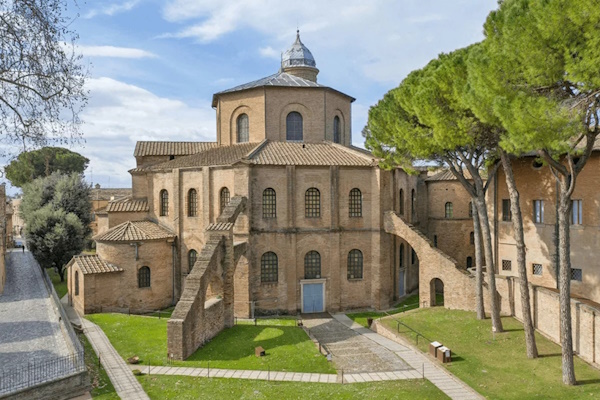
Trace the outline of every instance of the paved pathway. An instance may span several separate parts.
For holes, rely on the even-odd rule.
[[[50,294],[43,280],[42,272],[30,252],[19,251],[7,251],[6,268],[7,274],[4,291],[0,298],[0,372],[25,366],[34,361],[39,362],[69,355],[69,348],[60,327],[59,317],[54,310]]]
[[[318,315],[304,315],[302,320],[305,327],[309,329],[310,334],[316,338],[331,354],[338,370],[342,370],[346,373],[370,373],[413,370],[414,369],[392,351],[383,346],[374,345],[372,341],[333,318],[328,313]]]
[[[384,347],[393,352],[404,360],[413,368],[418,371],[424,371],[424,376],[448,396],[453,399],[483,399],[484,397],[479,394],[470,387],[450,373],[446,369],[432,361],[421,352],[410,344],[401,338],[398,338],[399,343],[386,338],[356,323],[344,314],[335,314],[333,318],[364,337],[369,339],[375,344]]]
[[[84,318],[80,318],[72,307],[67,304],[66,297],[61,300],[71,321],[83,327],[85,334],[97,355],[100,357],[100,361],[107,373],[118,395],[125,400],[149,400],[149,398],[138,381],[128,367],[126,363],[116,351],[100,327]]]

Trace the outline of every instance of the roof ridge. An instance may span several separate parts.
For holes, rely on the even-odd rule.
[[[359,151],[347,146],[333,142],[327,141],[324,142],[338,148],[339,148],[345,151],[354,155],[358,155],[358,156],[363,158],[364,159],[374,162],[378,159],[374,155],[370,156],[360,151]]]
[[[252,159],[255,155],[263,149],[268,142],[269,144],[269,139],[266,138],[259,142],[258,145],[245,155],[243,158],[248,160]]]

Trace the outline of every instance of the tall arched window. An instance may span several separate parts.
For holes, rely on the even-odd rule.
[[[188,271],[191,272],[196,262],[197,258],[197,251],[193,249],[191,249],[188,253],[188,264],[189,268]]]
[[[267,252],[262,255],[261,260],[261,283],[278,283],[278,259],[277,255],[273,252]]]
[[[263,218],[276,218],[276,194],[275,190],[271,188],[268,188],[263,191],[262,203],[263,213]]]
[[[415,189],[412,189],[411,194],[411,215],[414,217],[416,214],[416,198]]]
[[[350,192],[349,197],[349,217],[362,217],[362,195],[361,191],[357,188],[353,188]]]
[[[472,268],[473,260],[471,256],[468,256],[466,260],[466,268]]]
[[[399,215],[404,215],[404,193],[403,189],[400,189],[399,194]]]
[[[404,243],[400,244],[399,253],[399,268],[403,268],[404,266]]]
[[[471,202],[469,202],[468,208],[468,212],[469,218],[472,218],[473,216],[473,203]]]
[[[453,204],[452,202],[449,202],[445,203],[445,217],[446,219],[450,219],[453,218]]]
[[[79,272],[77,271],[75,271],[75,295],[78,296],[79,294]]]
[[[249,140],[249,120],[248,115],[244,113],[244,114],[239,115],[237,119],[237,142],[239,143],[248,142]]]
[[[305,256],[304,262],[305,272],[305,279],[317,279],[321,277],[321,259],[320,254],[316,251],[309,251]]]
[[[319,190],[313,187],[308,189],[305,193],[305,216],[308,218],[316,218],[320,217],[320,194]]]
[[[363,279],[363,255],[361,251],[357,249],[354,249],[349,252],[348,256],[347,267],[347,279]]]
[[[470,232],[470,244],[473,245],[475,244],[475,239],[474,232]]]
[[[197,196],[197,191],[194,189],[190,189],[188,192],[188,215],[189,217],[193,217],[197,216],[198,201]]]
[[[220,192],[220,213],[222,213],[225,207],[226,207],[230,200],[230,193],[228,188],[227,187],[223,187]]]
[[[336,143],[341,143],[341,129],[340,118],[337,116],[335,116],[333,122],[333,141]]]
[[[303,119],[301,114],[297,112],[293,111],[288,114],[286,118],[286,139],[289,141],[303,141]]]
[[[160,216],[168,216],[169,203],[168,192],[168,191],[164,189],[160,191]]]
[[[141,288],[150,287],[151,285],[151,279],[150,271],[149,267],[146,266],[142,266],[138,271],[138,287]]]

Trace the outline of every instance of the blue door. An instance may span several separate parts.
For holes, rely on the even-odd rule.
[[[303,284],[303,313],[315,313],[324,311],[323,287],[323,283],[317,283],[313,284]]]
[[[405,295],[405,271],[406,270],[403,269],[399,270],[399,287],[398,296],[400,297]]]

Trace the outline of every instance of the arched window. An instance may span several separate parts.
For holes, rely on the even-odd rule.
[[[78,296],[79,294],[79,272],[77,271],[75,271],[75,295]]]
[[[436,235],[433,236],[434,247],[436,247],[437,249],[438,245],[438,236]]]
[[[197,258],[197,251],[193,249],[191,249],[188,253],[188,265],[189,267],[188,272],[191,272],[196,262]]]
[[[305,256],[304,262],[305,272],[305,279],[317,279],[321,277],[321,259],[320,254],[316,251],[309,251]]]
[[[341,143],[341,133],[340,118],[337,116],[335,116],[333,122],[333,139],[334,143]]]
[[[225,207],[226,207],[230,200],[230,193],[228,188],[227,187],[223,187],[220,192],[220,213],[222,213]]]
[[[244,113],[244,114],[239,115],[237,119],[237,142],[239,143],[248,142],[249,140],[249,120],[248,115]]]
[[[475,239],[474,232],[470,232],[470,244],[473,245],[475,244]]]
[[[471,256],[468,256],[466,260],[466,268],[472,268],[473,260]]]
[[[403,268],[404,266],[404,243],[400,244],[399,253],[399,268]]]
[[[417,256],[415,250],[413,249],[411,249],[411,262],[413,265],[416,264],[417,260]]]
[[[261,260],[261,283],[278,283],[278,259],[277,255],[273,252],[267,252],[262,255]]]
[[[142,266],[138,271],[138,287],[141,288],[150,287],[151,285],[151,279],[150,271],[149,267],[146,266]]]
[[[362,195],[361,191],[357,188],[353,188],[350,192],[349,197],[349,217],[362,217]]]
[[[473,216],[473,206],[472,202],[469,202],[468,208],[468,212],[469,218],[472,218]]]
[[[453,218],[453,206],[452,202],[449,202],[445,203],[445,217],[446,219],[450,219]]]
[[[316,218],[320,217],[320,194],[319,190],[313,187],[308,189],[305,193],[305,216],[308,218]]]
[[[188,215],[189,217],[193,217],[197,216],[198,201],[197,196],[197,191],[194,189],[190,189],[188,192]]]
[[[160,216],[168,216],[169,203],[168,192],[168,191],[164,189],[160,191]]]
[[[411,215],[414,217],[416,214],[416,198],[415,189],[412,189],[411,194]]]
[[[301,114],[295,111],[289,113],[286,118],[286,139],[289,141],[303,141],[303,119]]]
[[[354,249],[349,252],[348,256],[347,267],[347,279],[363,279],[363,255],[361,251],[357,249]]]
[[[399,194],[399,215],[404,215],[404,193],[403,189],[400,189]]]
[[[276,218],[276,194],[275,190],[271,188],[268,188],[263,191],[262,204],[263,214],[263,218]]]

